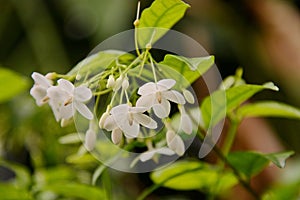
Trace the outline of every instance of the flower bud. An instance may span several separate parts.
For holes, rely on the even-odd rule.
[[[90,151],[94,149],[96,142],[97,135],[96,135],[95,131],[91,130],[93,129],[88,129],[85,136],[85,141],[84,145],[87,150]]]
[[[109,88],[113,88],[115,85],[115,80],[113,75],[110,75],[107,81],[106,87]]]
[[[122,74],[118,79],[117,77],[114,87],[114,91],[116,91],[120,89],[122,85],[123,81],[124,76],[123,78]]]
[[[195,103],[195,99],[193,95],[189,90],[185,89],[183,90],[183,94],[188,103],[193,104]]]
[[[56,79],[57,75],[55,72],[49,72],[51,73],[47,73],[45,76],[48,80],[52,80]]]
[[[125,78],[124,79],[122,83],[122,89],[125,90],[129,87],[129,82],[127,77]]]
[[[99,126],[102,130],[104,127],[104,125],[106,120],[109,115],[109,114],[110,113],[106,112],[104,113],[103,113],[99,121]]]
[[[118,144],[122,141],[122,131],[118,128],[117,128],[113,130],[112,133],[111,138],[113,143],[117,145]]]

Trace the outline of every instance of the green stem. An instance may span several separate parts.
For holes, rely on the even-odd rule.
[[[226,137],[225,140],[224,145],[222,150],[225,157],[227,156],[233,144],[234,140],[236,136],[237,130],[239,123],[240,122],[236,119],[232,117],[230,120],[231,121],[231,125],[228,132]]]

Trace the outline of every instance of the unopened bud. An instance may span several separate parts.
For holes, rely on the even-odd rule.
[[[49,72],[51,73],[48,73],[44,76],[49,80],[53,80],[57,78],[57,74],[54,72]]]
[[[122,89],[125,90],[129,87],[129,82],[127,77],[125,78],[124,79],[122,83]]]
[[[114,90],[115,91],[119,90],[121,88],[124,76],[123,78],[122,74],[119,78],[117,78],[115,83]]]
[[[103,113],[99,121],[99,126],[102,130],[104,127],[104,125],[106,120],[109,115],[109,114],[110,113],[106,112],[104,113]]]
[[[140,22],[139,19],[136,19],[133,24],[135,27],[138,27]]]
[[[183,90],[183,94],[185,98],[188,103],[193,104],[195,103],[195,99],[193,95],[189,90],[185,89]]]
[[[88,129],[85,136],[85,141],[84,145],[88,151],[90,151],[94,149],[96,142],[97,135],[96,135],[95,131],[94,131],[90,129]]]
[[[113,75],[110,75],[107,81],[106,88],[113,88],[115,85],[115,80]]]
[[[118,144],[122,141],[122,131],[118,128],[117,128],[113,130],[112,133],[111,138],[113,143],[117,145]]]

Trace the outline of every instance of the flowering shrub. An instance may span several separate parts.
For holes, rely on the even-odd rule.
[[[189,5],[180,0],[155,0],[153,4],[139,15],[139,3],[136,20],[134,22],[134,52],[108,49],[98,51],[89,56],[77,65],[69,72],[65,74],[58,74],[54,72],[43,75],[37,72],[32,73],[34,84],[30,91],[38,106],[50,105],[55,119],[63,127],[71,125],[74,121],[78,134],[71,134],[63,137],[65,143],[74,143],[81,139],[83,143],[78,151],[78,157],[92,154],[99,166],[95,171],[92,178],[93,185],[97,182],[106,167],[110,167],[121,171],[139,173],[149,172],[153,185],[143,191],[137,199],[144,199],[159,187],[165,187],[176,190],[200,190],[212,199],[231,189],[239,183],[256,199],[262,199],[250,185],[251,178],[259,173],[271,163],[281,168],[285,167],[285,160],[292,155],[292,151],[280,152],[268,154],[250,151],[230,152],[240,122],[247,117],[282,117],[296,119],[300,119],[300,110],[291,106],[276,101],[266,101],[243,104],[257,93],[263,90],[279,91],[278,87],[270,81],[262,85],[248,84],[242,77],[242,70],[238,69],[236,74],[228,77],[220,83],[219,87],[198,103],[197,95],[191,86],[198,78],[203,78],[210,69],[215,68],[213,56],[188,57],[174,53],[165,54],[162,61],[156,60],[153,52],[156,44],[165,39],[164,37],[175,23],[182,18]],[[194,140],[202,141],[198,155],[198,159],[187,159],[186,151]],[[216,145],[223,127],[225,118],[230,122],[230,128],[221,147]],[[217,165],[200,160],[212,151],[216,152],[218,159]],[[262,196],[265,199],[280,199],[280,194],[273,191]],[[52,186],[47,190],[60,193],[60,188]],[[98,197],[104,198],[102,193],[96,190]],[[75,186],[65,191],[81,187]],[[93,191],[92,187],[84,191]]]

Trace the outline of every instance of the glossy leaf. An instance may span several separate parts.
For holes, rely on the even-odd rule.
[[[84,74],[92,72],[94,73],[98,73],[104,71],[105,69],[110,67],[116,60],[120,60],[126,62],[126,61],[134,59],[134,57],[132,54],[128,54],[127,52],[112,50],[109,50],[105,51],[101,51],[89,56],[80,62],[69,72],[68,71],[68,75],[77,75],[77,73]]]
[[[262,155],[262,154],[254,152],[231,152],[233,153],[229,153],[228,158],[227,158],[230,164],[234,166],[238,171],[246,177],[249,178],[257,174],[263,170],[269,163],[269,160]]]
[[[224,90],[218,90],[211,94],[211,95],[204,99],[201,105],[201,109],[204,123],[206,128],[215,125],[226,116],[226,113],[231,112],[255,94],[262,90],[267,89],[278,91],[278,87],[277,87],[272,83],[271,82],[261,85],[255,85],[249,84],[241,85]]]
[[[259,102],[248,104],[243,106],[238,109],[237,114],[240,118],[249,117],[279,117],[296,119],[300,119],[300,111],[299,109],[286,104],[273,101],[261,101],[263,102]]]
[[[206,191],[206,190],[213,189],[214,191],[221,192],[233,186],[237,183],[237,180],[232,173],[224,173],[220,174],[217,169],[207,164],[201,162],[189,161],[179,161],[167,167],[160,170],[155,171],[151,173],[151,178],[155,184],[158,184],[165,187],[178,190],[196,190],[198,189]]]
[[[169,55],[166,55],[163,61],[158,65],[161,70],[165,73],[172,77],[173,76],[170,71],[169,68],[171,68],[179,73],[180,77],[174,77],[174,79],[180,82],[180,80],[182,76],[187,80],[188,80],[190,84],[197,80],[200,77],[214,64],[214,56],[210,56],[193,58],[188,58],[181,56],[172,55],[168,54]]]
[[[14,200],[18,199],[23,200],[33,200],[32,196],[31,196],[30,192],[24,189],[22,189],[14,185],[8,184],[6,184],[0,183],[0,196],[1,200]]]
[[[250,178],[260,172],[271,162],[282,169],[285,165],[285,162],[287,158],[291,156],[294,153],[291,151],[287,151],[289,152],[284,152],[268,154],[263,154],[256,152],[231,152],[228,156],[227,158],[230,164],[236,168],[239,172],[245,176],[245,177]]]
[[[143,10],[139,21],[138,30],[138,37],[139,45],[144,49],[149,42],[153,44],[160,38],[174,25],[184,16],[185,10],[191,6],[185,3],[181,0],[155,0],[149,8]]]
[[[81,184],[72,182],[67,182],[63,183],[57,183],[49,185],[48,185],[42,190],[54,192],[56,194],[60,195],[64,197],[72,197],[84,199],[89,199],[94,200],[101,199],[105,199],[105,195],[104,191],[96,187],[90,186],[85,184]]]
[[[277,153],[273,153],[265,155],[265,157],[278,167],[280,168],[284,168],[285,167],[286,159],[287,159],[295,153],[292,151],[286,151],[288,152]]]
[[[29,83],[28,79],[13,71],[5,68],[0,67],[0,103],[2,103],[11,99],[17,95],[29,88]]]

